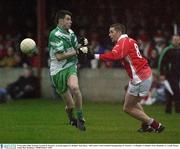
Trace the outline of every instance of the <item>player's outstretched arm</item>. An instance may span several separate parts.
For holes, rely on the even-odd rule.
[[[95,54],[88,52],[87,57],[89,60],[93,59],[97,59],[105,61],[114,61],[120,59],[119,56],[119,55],[112,51],[102,54]]]

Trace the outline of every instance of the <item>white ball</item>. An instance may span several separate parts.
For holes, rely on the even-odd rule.
[[[21,51],[26,54],[29,54],[35,52],[36,46],[36,44],[34,40],[30,38],[25,38],[25,39],[21,41],[20,46]]]

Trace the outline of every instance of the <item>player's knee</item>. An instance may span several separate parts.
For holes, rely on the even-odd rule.
[[[126,105],[124,105],[123,110],[123,112],[128,113],[130,112],[130,107]]]
[[[74,101],[70,98],[66,98],[66,103],[67,109],[70,109],[74,107]]]
[[[123,110],[123,112],[127,113],[127,109],[124,105]]]
[[[77,94],[79,91],[79,87],[77,85],[73,85],[72,84],[71,89],[74,94]]]

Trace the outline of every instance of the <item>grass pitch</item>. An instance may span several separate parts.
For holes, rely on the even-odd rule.
[[[159,134],[157,133],[138,133],[136,130],[139,128],[140,124],[138,121],[130,117],[122,111],[122,105],[119,103],[114,104],[106,103],[100,103],[84,102],[84,113],[86,120],[86,124],[87,130],[84,132],[80,131],[74,127],[68,125],[67,120],[64,109],[64,103],[59,101],[55,101],[42,99],[37,99],[35,100],[22,100],[14,101],[8,104],[0,104],[0,143],[16,143],[14,144],[23,143],[55,143],[59,144],[64,143],[89,143],[113,144],[138,143],[180,143],[180,115],[174,113],[170,115],[164,114],[164,105],[158,105],[148,106],[144,107],[147,113],[163,123],[166,127],[165,131]]]

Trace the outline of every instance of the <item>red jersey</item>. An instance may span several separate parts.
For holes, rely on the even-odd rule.
[[[118,60],[124,67],[126,71],[131,79],[132,83],[135,84],[139,83],[143,80],[145,80],[150,77],[151,73],[151,69],[148,64],[147,60],[140,54],[138,46],[136,41],[130,38],[125,34],[121,35],[116,44],[113,48],[112,51],[104,54],[100,54],[99,57],[100,60]]]

